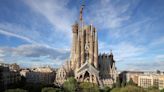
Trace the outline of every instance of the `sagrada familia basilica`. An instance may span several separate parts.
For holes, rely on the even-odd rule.
[[[82,5],[81,8],[80,13],[80,17],[79,21],[72,25],[72,33],[73,35],[71,53],[70,60],[66,62],[63,66],[58,69],[56,73],[56,77],[55,82],[62,85],[67,78],[72,76],[79,82],[89,82],[98,84],[100,86],[112,86],[116,81],[117,73],[115,63],[115,59],[114,61],[112,52],[109,54],[98,54],[98,38],[96,29],[92,24],[90,25],[85,25],[83,19],[83,13],[84,5]]]

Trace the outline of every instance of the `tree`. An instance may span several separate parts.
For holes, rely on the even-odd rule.
[[[120,92],[145,92],[144,89],[133,85],[128,85],[128,86],[121,88]]]
[[[160,91],[160,92],[164,92],[164,89],[163,89],[161,90]]]
[[[110,92],[111,88],[107,86],[105,86],[103,90],[103,92]]]
[[[130,85],[136,86],[136,85],[133,81],[131,77],[129,81],[127,84]]]
[[[148,87],[150,88],[146,89],[146,92],[159,92],[161,91],[157,89],[159,88],[155,86],[151,86],[153,87]]]
[[[65,91],[68,92],[75,92],[75,91],[77,87],[77,83],[76,79],[73,78],[75,77],[71,77],[69,78],[64,82],[63,86]]]
[[[46,87],[44,88],[43,88],[41,92],[63,92],[61,89],[57,88],[50,87]]]
[[[120,88],[116,88],[112,89],[112,91],[110,92],[145,92],[144,89],[141,88],[136,86],[130,85]]]
[[[16,88],[18,89],[9,89],[4,92],[29,92],[27,90]]]
[[[114,88],[110,91],[113,92],[120,92],[121,88]]]
[[[117,77],[116,82],[116,86],[117,88],[121,87],[121,83],[119,77]]]
[[[158,75],[159,74],[162,72],[159,70],[156,71]]]
[[[125,87],[126,85],[126,80],[123,80],[121,84],[122,87]]]
[[[21,80],[20,83],[21,87],[25,86],[26,82],[26,78],[23,76],[21,76]]]
[[[80,86],[80,91],[85,92],[99,92],[100,91],[98,85],[88,82],[82,82],[81,84],[80,82],[79,88]]]

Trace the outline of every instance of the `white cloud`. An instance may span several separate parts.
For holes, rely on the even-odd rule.
[[[0,58],[4,56],[4,51],[0,49]]]
[[[131,6],[135,7],[137,3],[138,2],[134,2],[131,0],[132,1],[122,3],[122,1],[120,0],[116,1],[106,0],[101,0],[99,1],[98,1],[94,4],[91,5],[89,9],[90,9],[90,13],[89,11],[90,16],[87,18],[90,19],[94,23],[102,28],[106,28],[108,29],[113,28],[117,28],[123,25],[123,21],[124,22],[129,20],[131,16],[130,17],[130,12],[128,11]],[[122,4],[119,4],[120,3]]]
[[[6,35],[10,37],[15,37],[26,41],[30,43],[32,43],[32,45],[21,45],[15,48],[3,48],[7,54],[2,54],[3,56],[7,55],[6,62],[16,62],[20,64],[23,63],[30,63],[34,65],[38,65],[43,64],[43,65],[48,64],[52,64],[51,62],[53,61],[53,65],[60,65],[65,59],[69,57],[69,50],[67,49],[57,49],[53,46],[52,45],[53,43],[48,42],[47,43],[48,39],[54,39],[52,40],[53,42],[57,39],[55,39],[51,36],[55,36],[57,38],[58,35],[55,31],[54,33],[54,34],[49,37],[46,37],[47,35],[44,34],[45,37],[44,37],[42,37],[41,32],[42,31],[36,30],[36,27],[32,28],[27,28],[23,25],[18,24],[6,23],[2,23],[1,21],[0,26],[0,33],[4,35]],[[28,0],[29,1],[25,1],[27,5],[31,7],[31,9],[39,13],[49,20],[48,21],[54,25],[55,30],[56,31],[61,34],[67,34],[68,37],[62,36],[66,39],[71,36],[71,26],[75,20],[73,19],[75,18],[74,11],[76,11],[76,9],[70,10],[67,7],[66,9],[67,2],[68,4],[67,0],[53,1],[55,0],[46,0],[41,2],[40,0],[36,1]],[[43,60],[42,60],[38,62],[31,61],[30,57],[40,58],[42,57],[45,56],[49,57],[50,61],[43,62]],[[25,58],[19,58],[21,57],[28,57],[28,60],[25,60]],[[44,40],[45,38],[47,39],[45,42]],[[0,60],[4,60],[5,59],[0,59]],[[65,44],[62,42],[61,42],[61,43]],[[55,46],[57,44],[56,42]]]
[[[52,48],[57,48],[53,46],[50,46],[54,44],[52,43],[48,43],[48,41],[47,43],[48,37],[44,37],[46,36],[45,33],[43,37],[42,38],[41,32],[37,30],[30,30],[30,28],[28,29],[23,26],[22,26],[18,24],[16,25],[17,24],[7,23],[0,23],[0,34],[7,35],[5,36],[11,37],[15,37],[23,40],[30,43],[38,45],[41,45],[45,47]],[[49,38],[54,38],[52,37],[57,35],[55,35],[51,36]],[[43,40],[46,38],[46,41]]]
[[[153,19],[147,18],[144,19],[140,21],[136,21],[123,27],[115,29],[116,30],[112,30],[110,34],[113,38],[113,39],[116,38],[122,39],[125,38],[129,38],[131,36],[134,38],[137,38],[135,40],[133,39],[134,41],[139,40],[140,41],[142,40],[138,37],[144,38],[141,36],[144,35],[140,33],[144,33],[142,32],[146,31],[148,30],[144,30],[140,27],[143,25],[146,25],[143,27],[148,27],[150,23],[150,21]]]
[[[32,43],[32,45],[22,45],[15,48],[10,48],[10,52],[9,50],[8,53],[12,52],[13,55],[18,56],[29,57],[30,61],[30,57],[34,57],[41,58],[45,56],[54,58],[49,61],[36,61],[38,60],[31,62],[21,61],[20,59],[16,59],[19,61],[13,61],[15,62],[19,62],[23,63],[30,64],[30,63],[35,66],[38,65],[50,64],[53,65],[61,65],[66,58],[68,58],[67,56],[69,51],[59,49],[55,49],[55,46],[59,45],[60,48],[60,44],[64,44],[61,48],[65,46],[68,48],[68,44],[65,44],[68,39],[68,41],[71,40],[66,38],[71,38],[71,26],[78,16],[76,16],[78,13],[75,7],[70,9],[68,6],[69,0],[28,0],[24,1],[35,13],[45,17],[54,27],[55,32],[49,37],[45,37],[48,35],[41,35],[41,31],[39,30],[34,30],[35,28],[37,29],[37,27],[33,28],[32,27],[33,31],[23,27],[24,26],[8,23],[0,23],[0,33],[5,35],[19,38],[26,41],[30,43]],[[96,24],[96,28],[106,29],[110,31],[111,28],[112,30],[111,37],[116,38],[123,39],[123,41],[117,41],[122,43],[110,44],[106,43],[106,41],[102,42],[103,41],[99,41],[99,52],[103,52],[110,53],[110,49],[112,49],[115,57],[116,61],[128,61],[126,62],[135,61],[139,61],[139,63],[144,62],[143,65],[147,65],[147,69],[151,69],[152,65],[147,63],[143,57],[141,55],[145,54],[145,51],[150,48],[147,46],[138,46],[134,44],[136,41],[140,41],[145,37],[138,36],[146,33],[142,33],[140,32],[144,30],[140,27],[143,26],[147,26],[149,32],[149,23],[150,18],[145,18],[141,21],[139,20],[125,26],[123,26],[125,22],[129,21],[131,17],[131,11],[130,13],[128,9],[135,8],[137,4],[137,0],[132,0],[128,2],[120,0],[101,0],[99,1],[95,1],[92,5],[86,6],[89,10],[89,12],[84,10],[84,12],[88,12],[85,14],[83,14],[88,16],[86,22],[91,21]],[[163,44],[164,40],[163,36],[155,41],[150,45],[159,45]],[[163,65],[163,55],[157,55],[155,61],[157,61],[158,65]],[[62,38],[66,39],[66,41],[63,41],[55,42],[59,40],[55,40],[52,36],[56,36],[56,38],[58,38],[58,34],[67,34],[64,36],[62,35]],[[145,66],[141,66],[135,62],[131,66],[127,67],[133,69],[138,69]],[[132,43],[124,41],[127,40],[126,37],[129,38],[134,36],[135,40],[130,40],[134,42]],[[34,25],[40,25],[37,20]],[[0,51],[0,57],[5,55],[6,54],[1,54],[1,49]],[[0,58],[1,61],[5,60],[2,58]],[[114,42],[117,39],[113,39]],[[56,43],[52,46],[52,43]],[[43,39],[47,39],[48,40],[43,40]],[[44,22],[47,23],[47,21]]]
[[[50,66],[54,68],[57,68],[61,66],[62,64],[63,66],[63,63],[67,60],[63,60],[56,58],[57,59],[49,60],[44,60],[37,62],[39,61],[29,61],[27,62],[20,60],[16,62],[23,67],[37,67]]]
[[[3,57],[4,56],[1,52],[0,55],[0,57]]]
[[[60,59],[64,59],[68,58],[69,54],[69,51],[67,50],[57,49],[46,47],[41,45],[31,44],[24,44],[26,45],[21,45],[15,48],[4,48],[0,49],[3,50],[5,52],[10,52],[11,56],[20,57],[18,56],[27,57],[31,58],[29,57],[34,57],[38,58],[38,59],[42,57],[46,57],[52,59],[56,59],[56,58]]]
[[[159,54],[161,55],[157,55],[156,58],[159,59],[164,59],[164,54]]]
[[[164,37],[161,37],[156,39],[149,45],[155,46],[164,44]]]
[[[104,42],[99,41],[99,53],[104,53],[102,52],[109,53],[110,53],[110,50],[112,50],[114,54],[116,61],[128,61],[132,59],[134,60],[141,59],[137,57],[143,54],[144,54],[147,49],[142,46],[136,46],[127,42],[123,42],[118,44],[112,45],[110,45]]]
[[[0,51],[0,63],[4,62],[3,56],[4,58],[4,55],[5,57],[4,52],[1,48]]]
[[[164,66],[163,68],[164,64],[164,55],[162,54],[154,54],[154,55],[150,57],[151,56],[143,56],[145,55],[136,58],[136,57],[131,58],[133,59],[127,59],[126,62],[121,62],[115,63],[117,64],[119,63],[119,65],[124,65],[123,69],[122,67],[121,69],[120,66],[118,67],[119,69],[128,70],[134,70],[149,71],[154,71],[159,70],[164,71]]]
[[[14,37],[25,40],[26,41],[32,43],[36,43],[36,42],[32,40],[27,37],[23,36],[10,32],[9,32],[4,29],[0,28],[0,33],[5,35]]]
[[[75,20],[75,13],[76,9],[68,9],[67,4],[68,4],[68,0],[41,0],[43,1],[37,0],[26,0],[25,2],[30,8],[31,6],[31,9],[41,14],[48,19],[50,23],[54,25],[55,31],[60,31],[65,33],[69,35],[68,36],[70,35],[71,26]]]
[[[0,63],[4,63],[4,59],[2,58],[0,58]]]
[[[70,52],[68,50],[58,49],[51,48],[40,45],[32,44],[28,44],[24,45],[21,45],[17,47],[6,47],[2,48],[1,46],[0,51],[1,52],[3,52],[4,57],[5,58],[0,58],[1,61],[5,61],[7,63],[16,63],[20,64],[24,66],[30,67],[30,65],[35,66],[33,65],[41,66],[46,65],[57,66],[62,65],[62,63],[66,61],[68,59],[69,59]]]
[[[127,68],[125,67],[126,70],[132,69],[136,70],[149,71],[154,71],[159,70],[164,71],[164,67],[162,66],[164,66],[164,62],[150,61],[149,62],[145,61],[146,62],[138,62],[132,63],[132,62],[127,64],[127,66],[126,64]]]
[[[139,46],[135,46],[129,43],[120,43],[119,45],[112,47],[115,49],[113,50],[117,50],[115,52],[117,53],[119,58],[121,59],[132,58],[142,54],[143,52],[144,54],[145,48]]]
[[[164,54],[158,54],[154,57],[154,61],[160,65],[163,65],[164,67]]]
[[[0,63],[4,63],[4,61],[5,61],[3,57],[5,56],[4,52],[5,53],[1,48],[0,50]]]

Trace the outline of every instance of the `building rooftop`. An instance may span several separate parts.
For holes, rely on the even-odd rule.
[[[32,71],[37,72],[53,72],[53,70],[49,67],[38,67],[33,69],[32,70]]]

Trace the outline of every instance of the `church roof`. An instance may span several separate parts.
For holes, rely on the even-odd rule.
[[[84,63],[76,72],[76,75],[78,75],[86,72],[87,71],[91,74],[93,74],[97,76],[99,75],[99,71],[90,64],[88,62]]]

